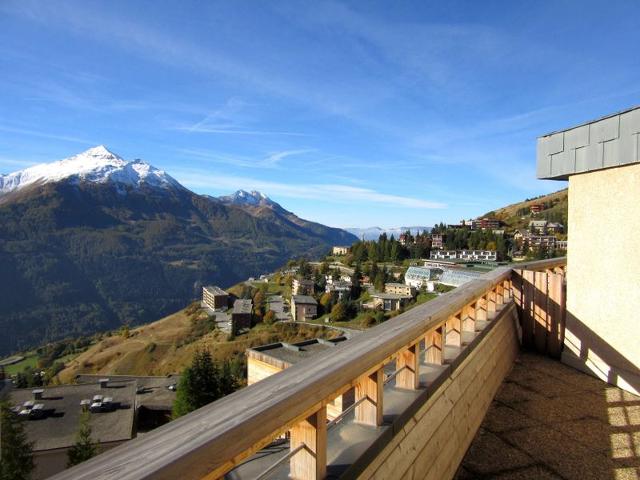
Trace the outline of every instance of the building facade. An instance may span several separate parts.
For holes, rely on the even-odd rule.
[[[291,313],[294,321],[307,321],[313,319],[317,316],[317,301],[313,297],[305,295],[293,295],[291,299]]]
[[[332,249],[332,254],[338,256],[346,255],[349,251],[349,247],[345,246],[333,246]]]
[[[569,180],[568,229],[571,235],[571,245],[567,252],[567,312],[564,348],[562,354],[563,361],[620,387],[636,393],[640,393],[640,354],[637,316],[640,309],[640,253],[637,240],[640,236],[640,142],[640,107],[632,109],[561,131],[551,133],[538,139],[537,152],[537,176],[542,179]]]
[[[234,303],[231,318],[231,324],[232,332],[235,336],[243,330],[251,328],[252,322],[252,300],[248,299],[237,299]]]
[[[408,296],[413,297],[416,292],[416,288],[410,285],[405,284],[401,283],[385,283],[385,293],[395,294],[397,295]]]
[[[204,305],[214,310],[226,310],[228,307],[228,293],[220,288],[216,286],[204,286],[202,292],[202,301]]]
[[[314,281],[310,279],[298,278],[294,278],[292,284],[292,295],[312,295],[314,292]]]

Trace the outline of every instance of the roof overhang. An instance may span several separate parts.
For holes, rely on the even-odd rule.
[[[572,175],[640,162],[640,105],[627,110],[560,131],[552,132],[537,139],[537,178],[542,179],[565,180]]]

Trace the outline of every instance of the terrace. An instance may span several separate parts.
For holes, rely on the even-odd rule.
[[[472,279],[452,291],[237,392],[56,476],[56,480],[88,480],[266,478],[323,479],[467,478],[640,479],[640,377],[637,314],[640,309],[640,259],[634,246],[640,232],[637,210],[640,203],[640,108],[635,108],[564,131],[551,133],[538,139],[538,176],[551,179],[569,179],[569,229],[572,241],[567,257],[502,267]],[[327,408],[338,396],[354,391],[354,404],[328,422]],[[619,240],[604,257],[600,255],[602,231]]]
[[[310,361],[302,362],[104,454],[58,475],[57,479],[220,478],[291,478],[310,479],[333,478],[390,478],[411,477],[451,478],[455,474],[505,376],[509,374],[520,349],[519,337],[532,349],[542,343],[544,353],[556,355],[561,339],[564,258],[519,265],[518,271],[504,266],[316,356]],[[351,388],[356,389],[354,407],[339,418],[327,423],[326,406]],[[286,440],[278,440],[286,432]]]

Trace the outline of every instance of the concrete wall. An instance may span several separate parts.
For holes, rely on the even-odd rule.
[[[519,350],[514,316],[510,314],[502,317],[482,341],[457,368],[393,438],[380,454],[375,457],[359,477],[359,479],[430,479],[439,480],[452,478],[477,431],[501,383],[510,370]]]
[[[569,241],[567,258],[567,318],[564,349],[562,359],[566,363],[591,373],[606,381],[638,394],[640,389],[640,163],[569,176]]]

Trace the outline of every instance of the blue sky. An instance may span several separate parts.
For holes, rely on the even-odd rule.
[[[285,2],[51,1],[3,0],[0,4],[0,172],[7,173],[37,162],[58,160],[102,143],[126,159],[141,158],[165,170],[194,191],[220,196],[238,189],[258,189],[303,217],[336,226],[375,226],[426,225],[476,216],[508,203],[564,188],[565,183],[535,180],[535,137],[640,103],[640,31],[637,27],[638,1],[434,2]]]

